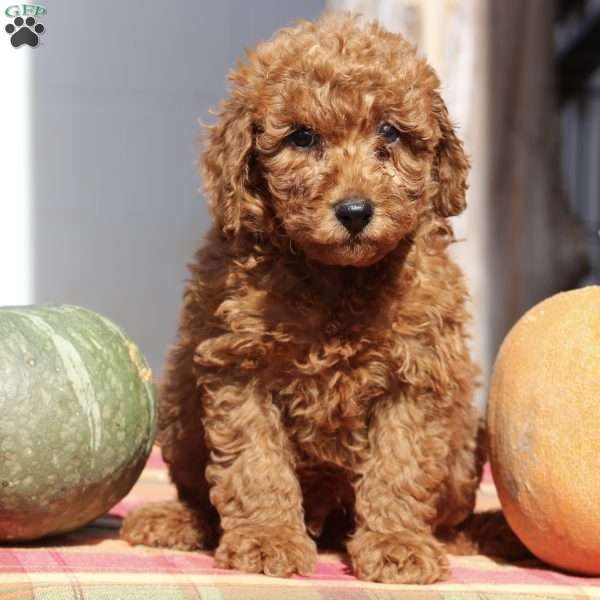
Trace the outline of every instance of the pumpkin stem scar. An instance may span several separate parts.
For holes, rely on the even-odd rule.
[[[138,371],[139,376],[142,381],[147,382],[152,380],[152,372],[150,368],[143,365],[140,356],[139,350],[135,344],[129,341],[128,346],[128,350],[130,358],[133,363],[136,367]]]

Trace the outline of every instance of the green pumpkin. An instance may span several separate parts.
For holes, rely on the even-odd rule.
[[[0,307],[0,540],[28,540],[73,530],[103,514],[126,495],[140,475],[154,442],[157,421],[155,392],[150,369],[138,348],[119,327],[97,313],[75,306]]]

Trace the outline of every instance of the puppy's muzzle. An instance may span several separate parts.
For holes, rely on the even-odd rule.
[[[336,218],[352,235],[356,235],[362,231],[370,221],[373,215],[373,207],[370,201],[362,198],[350,198],[339,201],[334,207]]]

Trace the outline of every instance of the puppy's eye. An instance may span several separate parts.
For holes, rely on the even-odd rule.
[[[308,128],[304,127],[298,129],[291,133],[288,137],[289,141],[296,147],[304,149],[312,147],[318,144],[319,140],[319,136],[314,132]]]
[[[386,143],[391,143],[395,141],[401,137],[401,132],[395,127],[389,123],[385,122],[381,124],[378,130],[378,135],[384,139]]]

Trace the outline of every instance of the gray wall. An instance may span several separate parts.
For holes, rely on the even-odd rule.
[[[226,91],[225,75],[246,48],[299,18],[316,18],[323,8],[323,0],[223,0],[216,2],[185,0],[161,3],[138,0],[111,2],[43,1],[48,10],[42,44],[32,51],[32,146],[34,171],[32,205],[33,233],[33,299],[35,303],[74,303],[97,310],[118,322],[138,341],[157,373],[162,367],[165,350],[173,337],[187,261],[198,246],[208,226],[208,215],[200,196],[196,167],[198,120],[209,121],[208,108],[217,106]]]

